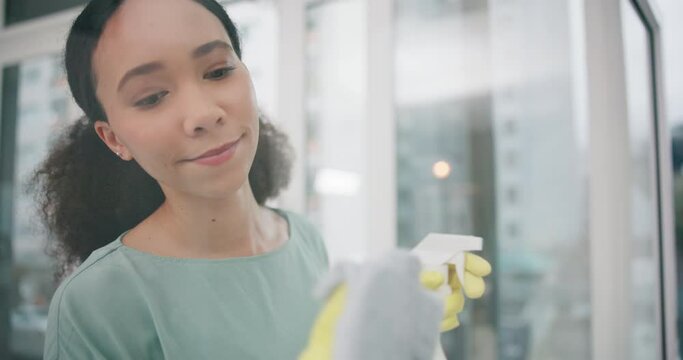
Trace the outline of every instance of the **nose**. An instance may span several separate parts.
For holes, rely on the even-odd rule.
[[[191,137],[197,136],[202,133],[209,132],[218,127],[223,125],[225,120],[225,113],[221,108],[206,91],[202,91],[201,86],[189,86],[186,90],[182,97],[182,106],[181,113],[183,121],[183,129],[186,134]]]

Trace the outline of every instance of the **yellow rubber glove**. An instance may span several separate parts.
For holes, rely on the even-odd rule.
[[[346,300],[347,286],[343,284],[337,287],[329,297],[327,301],[321,310],[313,326],[307,347],[299,356],[299,360],[327,360],[332,358],[332,347],[335,336],[336,325],[346,305]]]
[[[307,346],[300,355],[298,360],[328,360],[332,358],[332,353],[336,332],[336,327],[340,317],[346,307],[347,293],[347,287],[346,283],[341,283],[328,296],[313,325]],[[465,279],[464,294],[470,298],[477,298],[482,296],[485,290],[485,284],[482,278],[491,272],[491,266],[487,261],[476,255],[466,253],[465,260]],[[463,289],[456,275],[454,266],[449,266],[449,283],[453,293],[448,296],[445,302],[444,315],[440,328],[442,332],[448,331],[460,325],[456,315],[463,310],[464,302]],[[425,287],[435,290],[444,282],[443,276],[438,272],[430,271],[423,271],[420,275],[420,281]]]
[[[444,307],[444,317],[441,323],[440,328],[441,332],[451,331],[460,325],[457,315],[464,309],[465,296],[472,299],[480,298],[484,294],[486,286],[483,278],[491,273],[491,266],[489,262],[477,255],[469,253],[465,253],[465,263],[464,286],[460,284],[454,265],[449,264],[449,272],[448,277],[452,293],[446,297]],[[420,276],[421,283],[426,287],[433,290],[437,289],[442,285],[445,280],[439,272],[433,271],[423,271]]]

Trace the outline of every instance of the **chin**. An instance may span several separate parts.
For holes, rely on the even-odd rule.
[[[242,191],[250,188],[247,179],[247,175],[244,176],[231,176],[221,181],[217,181],[198,188],[196,185],[188,190],[189,192],[204,198],[217,199],[225,199],[230,198]]]

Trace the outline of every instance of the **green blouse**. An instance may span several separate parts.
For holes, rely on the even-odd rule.
[[[121,239],[124,233],[111,243],[95,251],[59,286],[50,305],[44,355],[45,359],[282,359],[295,359],[305,346],[311,328],[321,304],[312,297],[312,289],[318,277],[328,270],[328,258],[324,243],[318,231],[302,216],[283,210],[276,210],[289,222],[289,240],[274,251],[254,256],[222,259],[191,259],[156,256],[123,245]]]

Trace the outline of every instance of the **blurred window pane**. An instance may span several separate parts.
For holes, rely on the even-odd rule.
[[[326,240],[332,263],[341,258],[362,258],[365,254],[367,239],[366,231],[365,180],[364,158],[367,153],[365,134],[366,109],[365,105],[366,57],[366,35],[364,26],[350,25],[350,18],[356,24],[365,24],[365,0],[320,1],[306,8],[307,35],[306,64],[307,90],[306,98],[307,136],[307,213],[321,231]]]
[[[52,261],[44,252],[46,235],[39,225],[32,196],[25,191],[24,184],[30,174],[47,154],[49,144],[54,140],[57,133],[81,114],[71,97],[63,70],[58,56],[46,56],[24,61],[19,66],[19,76],[17,92],[16,142],[14,168],[13,226],[11,230],[11,241],[13,250],[12,287],[12,298],[10,314],[11,331],[10,346],[13,355],[23,358],[41,359],[48,306],[56,286],[53,282]]]
[[[621,0],[628,111],[628,123],[630,144],[631,174],[631,233],[630,246],[625,247],[630,250],[630,277],[631,295],[630,304],[631,360],[652,359],[659,356],[658,344],[660,331],[658,305],[659,301],[658,246],[659,239],[658,192],[656,161],[655,122],[653,102],[652,71],[649,32],[630,1]]]
[[[580,99],[583,90],[577,83],[579,77],[578,46],[583,37],[574,24],[582,22],[582,12],[572,10],[568,1],[461,0],[457,1],[417,0],[398,0],[396,10],[396,42],[395,57],[397,133],[398,233],[400,247],[411,247],[429,232],[442,232],[479,235],[485,239],[483,256],[492,261],[495,270],[486,298],[469,303],[459,320],[468,325],[443,335],[442,341],[450,359],[590,359],[591,339],[587,228],[586,121]],[[451,170],[447,176],[440,176],[432,170],[440,162],[448,163]]]

